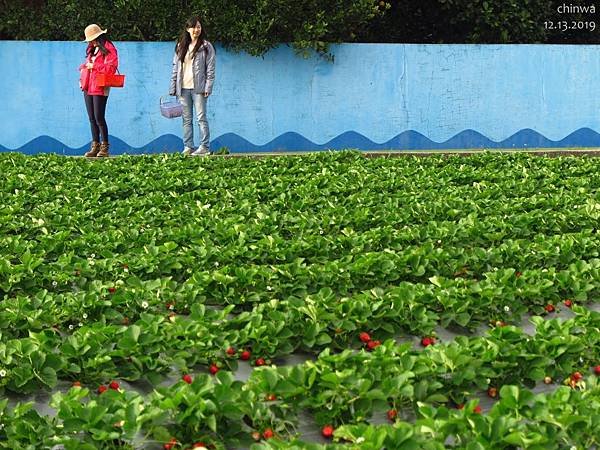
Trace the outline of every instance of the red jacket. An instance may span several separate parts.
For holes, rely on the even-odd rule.
[[[104,45],[108,51],[107,55],[103,55],[102,52],[98,51],[96,59],[93,63],[94,65],[92,69],[88,69],[85,67],[88,62],[92,62],[92,55],[88,55],[84,63],[79,67],[80,73],[80,83],[81,89],[89,95],[108,95],[108,89],[104,87],[98,87],[96,80],[97,74],[101,73],[110,74],[114,74],[118,67],[118,56],[116,47],[110,41],[106,41]]]

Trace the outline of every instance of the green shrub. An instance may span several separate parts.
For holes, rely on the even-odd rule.
[[[48,0],[44,1],[16,0],[0,10],[0,39],[37,40],[83,40],[83,29],[90,23],[97,23],[109,29],[111,40],[174,41],[178,36],[187,17],[193,14],[200,14],[210,40],[237,51],[245,51],[253,55],[261,55],[281,42],[288,42],[301,51],[313,49],[321,53],[327,53],[329,43],[352,40],[356,33],[371,20],[382,13],[375,0],[312,0],[297,2],[286,0],[100,0],[93,2],[82,2],[75,0]]]

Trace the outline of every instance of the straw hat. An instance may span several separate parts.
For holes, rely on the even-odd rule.
[[[85,29],[85,41],[88,42],[92,41],[96,39],[101,35],[107,32],[107,29],[103,30],[96,24],[89,24]]]

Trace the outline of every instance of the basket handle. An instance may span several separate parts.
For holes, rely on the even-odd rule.
[[[172,97],[169,95],[163,95],[159,97],[159,105],[163,105],[161,104],[165,103],[165,99],[168,97]],[[179,103],[179,101],[176,97],[175,102]]]

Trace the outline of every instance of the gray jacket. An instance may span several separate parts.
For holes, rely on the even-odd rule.
[[[199,94],[206,92],[211,95],[215,74],[215,51],[213,45],[209,42],[205,40],[204,47],[200,47],[193,60],[194,93]],[[169,91],[169,95],[181,95],[183,76],[183,64],[179,59],[175,53],[173,60]]]

